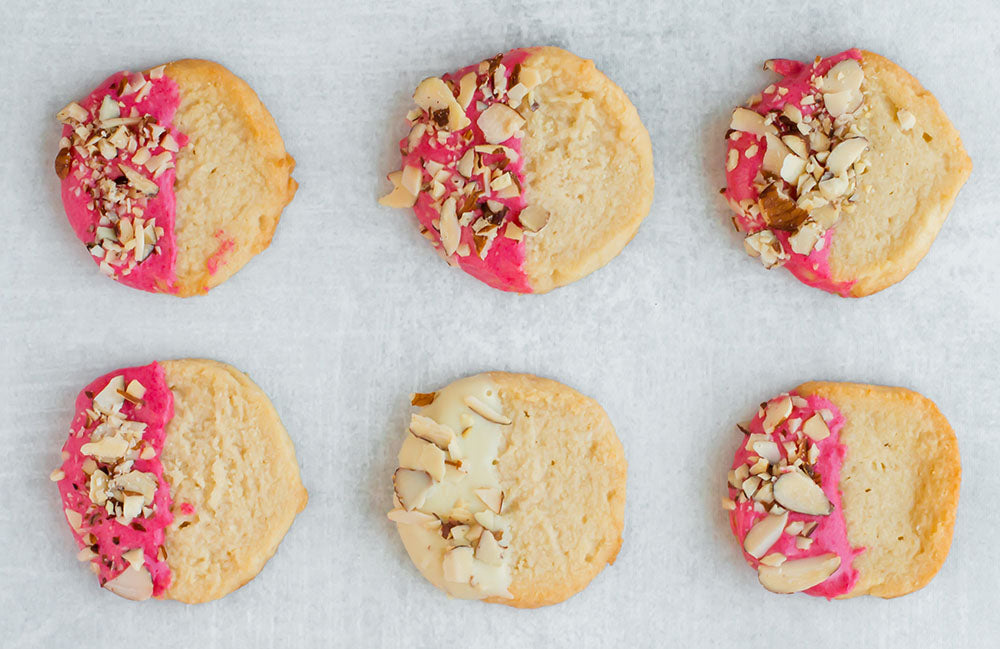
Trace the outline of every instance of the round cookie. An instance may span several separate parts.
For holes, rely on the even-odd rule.
[[[763,404],[750,424],[740,427],[744,437],[728,476],[728,497],[723,500],[734,533],[749,564],[757,569],[761,584],[775,593],[803,592],[830,599],[870,595],[889,598],[908,594],[925,586],[943,565],[951,544],[960,487],[961,467],[956,437],[946,419],[929,399],[903,388],[843,383],[810,382]]]
[[[409,431],[399,453],[399,466],[393,477],[395,508],[389,513],[414,564],[429,581],[453,597],[531,608],[558,603],[582,590],[606,565],[614,562],[622,542],[627,468],[623,449],[604,410],[595,401],[555,381],[522,374],[491,372],[461,379],[434,393],[413,395],[412,403],[422,409],[411,416]]]
[[[407,115],[411,130],[401,141],[402,169],[389,175],[396,189],[379,201],[385,206],[413,208],[423,233],[446,260],[494,288],[521,293],[543,293],[583,277],[609,262],[632,239],[652,203],[654,179],[650,138],[626,94],[591,63],[555,46],[516,49],[451,74],[424,79],[413,94],[417,107]]]
[[[290,175],[294,166],[272,118],[251,87],[219,64],[187,58],[142,72],[120,72],[107,79],[83,101],[70,103],[57,116],[64,126],[55,168],[61,182],[62,201],[71,226],[105,274],[133,288],[185,297],[203,293],[223,282],[269,245],[284,206],[291,201],[297,186]]]
[[[769,268],[784,266],[803,283],[843,296],[859,297],[873,294],[903,279],[924,258],[973,167],[959,136],[934,96],[902,68],[877,54],[854,49],[810,63],[787,60],[771,60],[764,66],[782,77],[733,113],[727,144],[725,195],[736,214],[732,222],[744,234],[746,251]]]
[[[301,483],[293,445],[267,396],[244,373],[219,362],[189,359],[163,362],[112,372],[93,381],[77,396],[76,413],[62,454],[63,464],[51,476],[57,482],[64,511],[80,550],[78,560],[87,561],[104,587],[127,599],[168,598],[191,604],[214,600],[237,589],[258,574],[306,504],[307,494]]]

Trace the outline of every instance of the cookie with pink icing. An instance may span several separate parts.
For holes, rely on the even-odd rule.
[[[935,98],[901,67],[874,53],[853,49],[813,61],[771,60],[764,66],[780,78],[733,113],[727,140],[725,196],[734,211],[733,226],[745,235],[744,248],[768,268],[783,266],[804,283],[841,296],[866,296],[896,283],[913,270],[930,248],[972,166],[957,132]]]
[[[652,146],[636,110],[623,91],[588,61],[555,47],[518,48],[453,73],[423,80],[412,95],[417,107],[407,115],[410,131],[400,142],[401,169],[388,175],[395,189],[379,201],[385,206],[413,208],[422,233],[448,262],[500,291],[543,293],[581,278],[614,258],[635,234],[653,199]]]
[[[79,550],[78,560],[87,562],[102,586],[126,599],[168,598],[193,603],[216,599],[241,586],[260,572],[308,498],[301,484],[293,445],[265,394],[238,370],[214,361],[180,360],[122,369],[94,380],[79,394],[68,438],[62,449],[62,466],[51,474],[59,489],[63,511]]]
[[[283,208],[293,197],[297,185],[290,175],[295,163],[287,154],[273,119],[248,84],[214,62],[183,59],[142,72],[118,72],[107,79],[83,100],[68,104],[57,116],[64,126],[54,167],[61,182],[62,201],[71,226],[103,273],[132,288],[184,296],[203,293],[223,282],[269,244]]]
[[[907,389],[844,383],[808,383],[762,404],[749,424],[739,426],[743,437],[728,474],[728,492],[722,503],[729,512],[730,525],[748,563],[756,569],[762,586],[775,593],[801,592],[830,599],[869,594],[887,598],[907,594],[926,585],[943,564],[950,546],[958,498],[961,470],[955,434],[933,402]]]

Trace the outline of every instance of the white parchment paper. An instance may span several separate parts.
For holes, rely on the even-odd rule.
[[[653,646],[995,647],[1000,564],[993,556],[1000,492],[998,411],[998,165],[1000,154],[997,120],[1000,6],[995,2],[601,2],[291,2],[51,3],[8,0],[0,4],[0,195],[6,244],[0,254],[0,403],[4,408],[0,470],[0,645],[5,647],[154,646],[221,647],[580,647]],[[444,265],[418,233],[411,215],[375,205],[393,168],[410,92],[418,81],[513,47],[555,44],[592,59],[630,95],[653,138],[657,189],[652,211],[633,242],[608,267],[545,297],[501,294]],[[100,590],[76,554],[48,474],[57,464],[78,389],[95,376],[119,367],[178,357],[215,357],[245,370],[270,395],[295,441],[310,502],[265,570],[245,588],[212,604],[129,603]],[[760,64],[772,56],[809,58],[853,46],[879,51],[908,68],[937,96],[963,136],[976,168],[928,256],[906,281],[873,297],[848,302],[806,287],[784,272],[766,272],[743,252],[721,198],[723,137],[731,107],[770,82]],[[554,377],[600,400],[614,421],[629,458],[627,522],[622,553],[583,593],[559,605],[532,612],[446,599],[413,569],[385,513],[391,505],[389,481],[412,390],[429,391],[464,375],[492,368]],[[52,166],[60,131],[54,113],[114,72],[192,56],[218,60],[252,84],[272,113],[297,164],[298,195],[284,215],[271,248],[209,296],[184,300],[134,291],[103,278],[65,223]],[[965,468],[952,554],[936,579],[922,591],[894,601],[866,598],[837,602],[765,593],[741,558],[719,505],[724,471],[737,439],[732,428],[762,400],[811,378],[911,386],[936,401],[956,429]]]

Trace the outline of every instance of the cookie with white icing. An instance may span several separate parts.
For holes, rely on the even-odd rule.
[[[649,210],[653,195],[653,170],[650,138],[628,96],[589,61],[556,47],[519,48],[447,75],[422,80],[412,97],[418,106],[407,115],[411,132],[401,140],[402,168],[388,176],[396,188],[379,202],[392,207],[413,207],[423,234],[447,261],[498,290],[540,294],[582,278],[610,261],[632,238]]]
[[[950,548],[962,473],[956,437],[944,416],[930,400],[908,389],[847,383],[808,382],[763,404],[751,422],[740,427],[743,436],[728,475],[728,493],[722,502],[730,512],[731,527],[749,564],[757,569],[760,583],[775,593],[801,592],[830,599],[869,595],[889,598],[907,594],[925,586],[942,566]]]
[[[732,222],[745,235],[745,249],[769,268],[784,266],[803,283],[843,296],[863,297],[895,284],[912,271],[928,251],[973,167],[959,136],[935,97],[902,68],[875,53],[852,49],[811,63],[788,60],[771,60],[765,66],[782,77],[733,113],[727,144],[725,195],[736,214]]]
[[[65,516],[80,551],[77,558],[88,563],[104,588],[129,599],[167,598],[193,604],[223,597],[252,579],[264,566],[307,501],[307,494],[301,483],[294,448],[268,397],[242,372],[215,361],[187,359],[123,369],[98,378],[80,392],[61,467],[51,474],[58,486]]]
[[[436,392],[414,395],[413,402],[421,411],[412,415],[408,432],[399,453],[399,467],[393,476],[395,508],[389,513],[414,564],[428,580],[451,596],[529,608],[558,603],[583,589],[606,565],[614,562],[622,542],[627,466],[622,447],[606,414],[597,402],[555,381],[522,374],[490,372],[461,379]]]
[[[111,76],[82,101],[69,103],[57,116],[64,125],[55,167],[61,182],[62,201],[70,224],[104,274],[135,289],[185,296],[203,293],[225,281],[269,245],[283,209],[291,200],[298,185],[290,177],[295,162],[286,152],[275,122],[250,86],[218,63],[187,58],[141,72],[120,72]]]

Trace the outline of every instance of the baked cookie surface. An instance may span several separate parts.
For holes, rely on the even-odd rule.
[[[435,393],[414,395],[414,404],[423,406],[411,419],[410,430],[399,453],[400,466],[394,477],[395,509],[390,513],[412,561],[429,581],[452,596],[530,608],[559,603],[586,587],[605,565],[613,563],[622,543],[627,465],[621,445],[605,412],[596,402],[559,383],[529,375],[492,372],[461,379]]]
[[[297,184],[290,177],[295,161],[287,154],[273,119],[249,86],[218,63],[188,58],[138,73],[121,72],[111,76],[84,100],[71,103],[57,115],[64,126],[55,168],[62,184],[62,202],[75,233],[84,242],[104,273],[132,288],[188,296],[205,292],[223,282],[269,244],[282,210],[293,197]]]
[[[784,60],[768,61],[767,66],[782,78],[734,112],[728,136],[725,195],[736,213],[733,224],[746,235],[745,248],[768,267],[785,266],[802,282],[839,295],[859,297],[875,293],[903,279],[923,258],[944,222],[972,167],[958,134],[933,95],[906,71],[878,54],[854,49],[812,63]]]
[[[268,398],[246,375],[225,364],[205,360],[187,359],[119,370],[94,380],[79,396],[69,438],[63,449],[63,464],[52,476],[58,485],[66,518],[81,549],[78,559],[88,562],[104,587],[128,599],[169,598],[192,604],[213,600],[232,592],[254,577],[272,555],[308,499],[300,480],[294,447]]]
[[[757,569],[761,584],[776,593],[799,592],[830,598],[845,598],[868,594],[888,598],[907,594],[925,586],[943,564],[951,544],[960,487],[961,465],[954,431],[932,402],[907,389],[846,383],[818,383],[813,381],[766,402],[743,431],[745,436],[728,476],[729,492],[723,503],[730,512],[730,523],[748,562]]]
[[[651,140],[626,94],[590,62],[553,46],[517,49],[442,77],[423,80],[413,95],[418,108],[409,113],[410,134],[400,142],[402,169],[389,175],[396,189],[379,202],[394,207],[413,207],[423,233],[447,261],[497,289],[525,293],[542,293],[580,279],[610,261],[632,238],[649,210],[654,190]]]

